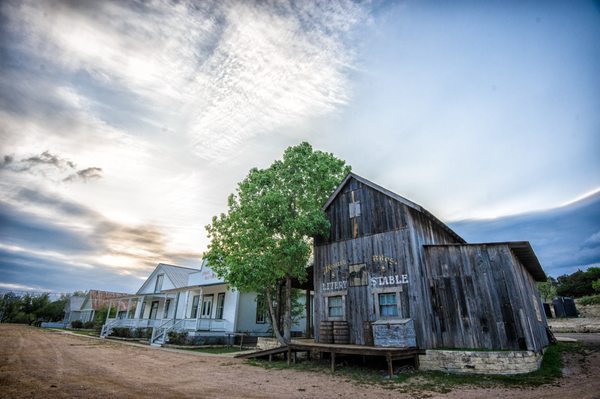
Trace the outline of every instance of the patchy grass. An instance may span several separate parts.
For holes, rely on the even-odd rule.
[[[544,355],[540,369],[534,372],[526,374],[506,376],[448,374],[441,372],[409,371],[398,374],[391,379],[387,377],[387,372],[383,370],[375,370],[351,366],[342,366],[336,367],[336,375],[346,378],[359,384],[376,384],[388,389],[398,390],[403,393],[409,393],[418,397],[425,395],[424,392],[447,393],[458,387],[488,388],[498,386],[505,386],[526,388],[555,383],[562,373],[561,353],[586,355],[584,348],[580,343],[559,343],[548,347]],[[328,360],[319,361],[300,361],[289,366],[293,369],[310,372],[330,373],[330,364]],[[288,369],[286,360],[277,360],[270,362],[262,360],[247,360],[248,364],[269,369]]]
[[[95,330],[90,330],[71,329],[55,328],[50,329],[52,330],[61,331],[65,331],[80,335],[91,336],[99,337],[99,333]]]

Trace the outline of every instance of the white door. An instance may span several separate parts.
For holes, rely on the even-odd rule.
[[[201,314],[201,318],[211,318],[212,312],[212,307],[214,294],[209,294],[211,295],[205,295],[203,298],[202,303]]]

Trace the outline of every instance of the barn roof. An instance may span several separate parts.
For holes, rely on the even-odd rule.
[[[481,243],[455,244],[430,244],[424,245],[424,247],[459,246],[465,246],[467,245],[472,246],[495,245],[507,245],[522,264],[535,280],[541,282],[546,281],[547,277],[533,249],[528,241],[517,241],[513,242],[503,242]]]
[[[349,180],[353,178],[367,186],[382,193],[399,202],[425,215],[435,223],[445,230],[457,240],[462,243],[467,243],[464,239],[457,234],[449,227],[428,211],[419,205],[399,195],[376,184],[354,173],[350,172],[338,186],[334,193],[330,196],[328,200],[322,208],[324,212],[333,202],[342,190]]]

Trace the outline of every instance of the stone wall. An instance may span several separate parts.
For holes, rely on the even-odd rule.
[[[497,374],[501,375],[520,374],[536,371],[540,367],[543,354],[540,352],[536,353],[531,351],[495,351],[491,352],[448,350],[427,350],[425,355],[419,355],[420,369],[426,371],[440,371],[457,374]]]

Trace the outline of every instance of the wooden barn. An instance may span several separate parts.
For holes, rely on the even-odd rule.
[[[328,236],[315,237],[314,262],[314,325],[316,342],[388,347],[416,347],[420,350],[461,348],[540,352],[548,343],[547,324],[535,283],[546,278],[537,258],[528,242],[510,242],[469,244],[434,216],[418,205],[351,172],[323,207],[331,226]]]

